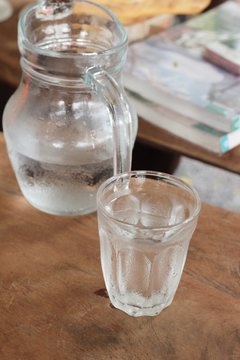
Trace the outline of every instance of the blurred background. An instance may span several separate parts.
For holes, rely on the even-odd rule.
[[[133,153],[133,169],[146,169],[159,170],[165,172],[174,173],[193,185],[197,188],[203,201],[231,210],[240,211],[240,184],[239,175],[232,173],[180,155],[172,152],[154,148],[140,142],[137,139]],[[99,0],[98,2],[108,7],[114,11],[126,28],[128,32],[130,42],[138,41],[155,33],[166,29],[173,25],[199,13],[206,11],[224,1],[196,0],[144,0],[140,1],[132,0]],[[17,43],[17,24],[20,11],[27,5],[35,3],[33,1],[27,0],[0,0],[0,41],[1,45],[0,58],[0,129],[2,132],[2,125],[1,120],[4,107],[8,99],[18,86],[21,76],[21,71],[19,63],[19,53]]]

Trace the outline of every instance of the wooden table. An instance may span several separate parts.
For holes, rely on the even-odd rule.
[[[96,214],[82,217],[68,218],[51,216],[40,212],[29,205],[20,193],[8,159],[2,135],[0,135],[0,304],[1,319],[0,324],[0,360],[146,360],[240,360],[240,214],[227,211],[203,204],[197,229],[191,242],[187,261],[180,285],[172,305],[156,317],[132,318],[111,306],[104,285],[100,265]]]
[[[240,173],[240,146],[221,156],[215,154],[204,149],[161,129],[156,127],[141,119],[140,119],[139,123],[138,140],[155,148],[166,150],[197,159],[207,163],[229,170],[233,172]],[[0,58],[0,81],[2,81],[16,87],[20,80],[21,72],[19,64],[19,54],[17,44],[17,24],[18,14],[24,5],[33,1],[29,0],[10,0],[14,7],[15,11],[14,15],[8,20],[0,24],[0,41],[1,45]]]

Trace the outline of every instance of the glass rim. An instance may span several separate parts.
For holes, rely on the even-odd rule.
[[[170,174],[162,172],[147,170],[131,170],[133,171],[126,172],[119,174],[114,175],[106,180],[100,186],[97,192],[97,209],[100,208],[104,215],[113,221],[127,227],[138,227],[138,225],[135,225],[126,221],[119,220],[113,216],[105,209],[105,205],[102,203],[101,199],[104,189],[106,189],[108,185],[115,182],[120,179],[125,179],[129,177],[131,178],[140,176],[144,176],[147,178],[159,178],[167,180],[176,186],[180,187],[181,186],[187,190],[191,193],[195,201],[195,206],[193,211],[191,215],[186,219],[176,224],[164,226],[155,227],[151,226],[144,226],[144,228],[140,228],[143,230],[162,231],[181,228],[192,222],[198,216],[201,209],[201,200],[197,191],[193,186],[188,184],[180,178]]]
[[[108,15],[112,18],[112,19],[117,25],[120,30],[121,34],[121,38],[118,44],[110,48],[102,50],[97,52],[81,53],[67,53],[50,50],[41,48],[32,43],[27,39],[26,34],[25,28],[26,18],[31,12],[36,10],[40,8],[44,4],[41,2],[35,6],[28,5],[21,13],[18,25],[19,41],[21,45],[25,49],[46,57],[62,58],[66,59],[74,57],[75,58],[92,57],[102,55],[111,55],[127,46],[128,42],[128,37],[127,33],[125,29],[118,18],[111,10],[104,6],[100,4],[90,0],[74,0],[80,3],[85,3],[95,7],[99,8]],[[58,4],[58,1],[53,1],[53,4]]]

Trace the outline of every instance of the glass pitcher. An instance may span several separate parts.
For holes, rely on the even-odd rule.
[[[21,65],[23,73],[20,85],[7,104],[3,115],[3,128],[9,154],[21,191],[30,204],[42,211],[57,215],[80,215],[90,213],[96,210],[96,192],[100,184],[114,173],[119,173],[130,170],[132,148],[137,130],[137,118],[135,112],[130,107],[122,86],[121,73],[126,58],[127,38],[125,30],[113,13],[105,8],[90,1],[73,0],[71,1],[49,1],[26,9],[20,17],[18,31],[19,48],[21,53]]]

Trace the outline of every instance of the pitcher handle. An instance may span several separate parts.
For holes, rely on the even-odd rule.
[[[126,162],[129,172],[131,170],[132,150],[132,137],[131,114],[126,96],[124,92],[118,84],[117,81],[104,70],[98,67],[93,67],[88,69],[85,80],[87,84],[94,87],[96,91],[102,95],[106,102],[110,116],[113,134],[113,157],[114,175],[126,171],[124,165]]]

